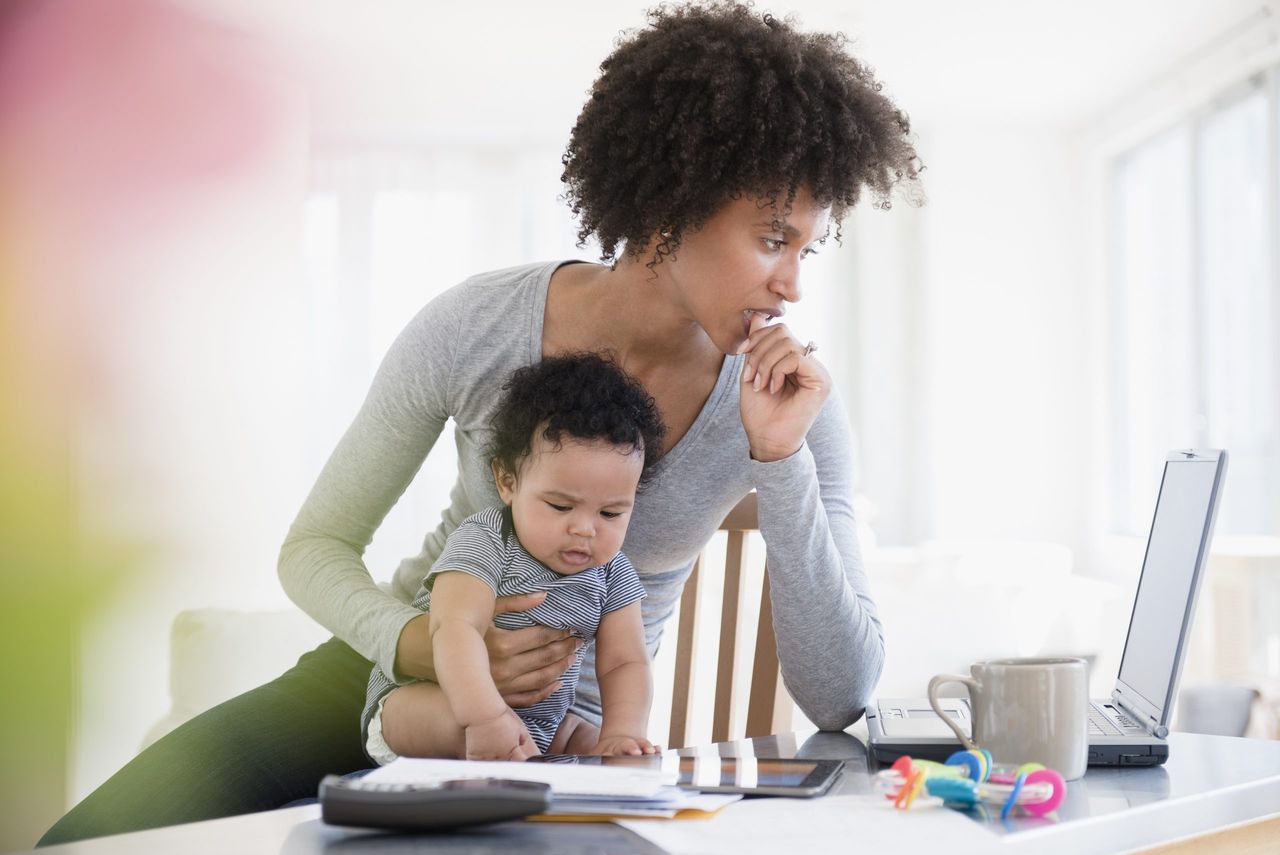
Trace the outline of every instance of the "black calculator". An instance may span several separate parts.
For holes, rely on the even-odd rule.
[[[423,830],[453,828],[516,819],[544,812],[551,804],[551,787],[545,783],[502,779],[461,779],[427,784],[384,783],[329,775],[320,783],[319,800],[323,822],[335,825],[403,830]]]

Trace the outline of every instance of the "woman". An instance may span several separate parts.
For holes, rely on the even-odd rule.
[[[599,240],[606,264],[552,262],[482,274],[446,292],[422,310],[390,348],[361,411],[318,478],[280,553],[280,577],[291,598],[336,635],[279,679],[208,711],[148,749],[56,824],[42,844],[272,808],[315,793],[320,777],[369,766],[359,739],[359,717],[371,661],[402,679],[434,676],[427,619],[408,604],[448,534],[466,516],[498,500],[482,451],[496,390],[493,379],[553,353],[607,350],[652,393],[669,429],[662,468],[637,504],[625,546],[649,594],[643,612],[651,654],[697,554],[729,509],[752,488],[759,492],[760,526],[767,548],[779,656],[788,688],[808,717],[824,729],[843,729],[860,715],[880,675],[884,640],[860,561],[851,508],[851,444],[846,418],[825,369],[780,319],[800,297],[801,264],[868,187],[883,205],[897,180],[914,181],[919,171],[906,120],[836,36],[800,34],[784,21],[729,3],[661,9],[607,58],[564,154],[564,182],[583,237]],[[455,422],[461,462],[451,505],[419,555],[400,564],[390,594],[373,584],[362,552],[451,417]],[[495,683],[511,706],[528,705],[554,692],[578,642],[542,627],[487,635]],[[585,677],[578,686],[575,713],[599,721],[598,688]],[[530,608],[536,599],[499,600],[498,612]]]

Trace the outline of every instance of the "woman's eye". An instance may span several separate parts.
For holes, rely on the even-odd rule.
[[[569,506],[559,505],[550,502],[546,503],[553,509],[558,512],[567,512],[572,509]]]
[[[818,250],[811,248],[807,248],[801,252],[801,257],[804,258],[811,256],[815,256],[819,254]]]
[[[785,245],[785,241],[779,240],[777,239],[766,238],[761,239],[769,251],[774,252],[780,251]]]

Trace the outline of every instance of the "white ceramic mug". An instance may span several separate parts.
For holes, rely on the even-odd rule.
[[[997,763],[1010,764],[1038,762],[1059,772],[1068,781],[1084,776],[1088,757],[1088,700],[1086,662],[1080,658],[1009,658],[973,663],[970,676],[942,674],[931,678],[927,692],[931,706],[967,748],[986,748]],[[941,684],[957,682],[968,686],[973,723],[972,739],[940,708],[937,691]]]

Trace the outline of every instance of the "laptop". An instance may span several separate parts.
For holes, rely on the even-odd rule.
[[[1181,450],[1170,453],[1166,460],[1117,680],[1109,698],[1092,700],[1089,716],[1089,764],[1100,766],[1147,766],[1163,764],[1168,756],[1167,733],[1207,556],[1227,459],[1226,450]],[[922,759],[942,760],[961,747],[948,727],[934,713],[926,699],[878,699],[867,710],[870,749],[877,760],[888,764],[903,754]],[[971,733],[972,718],[967,698],[939,698],[943,709]]]

